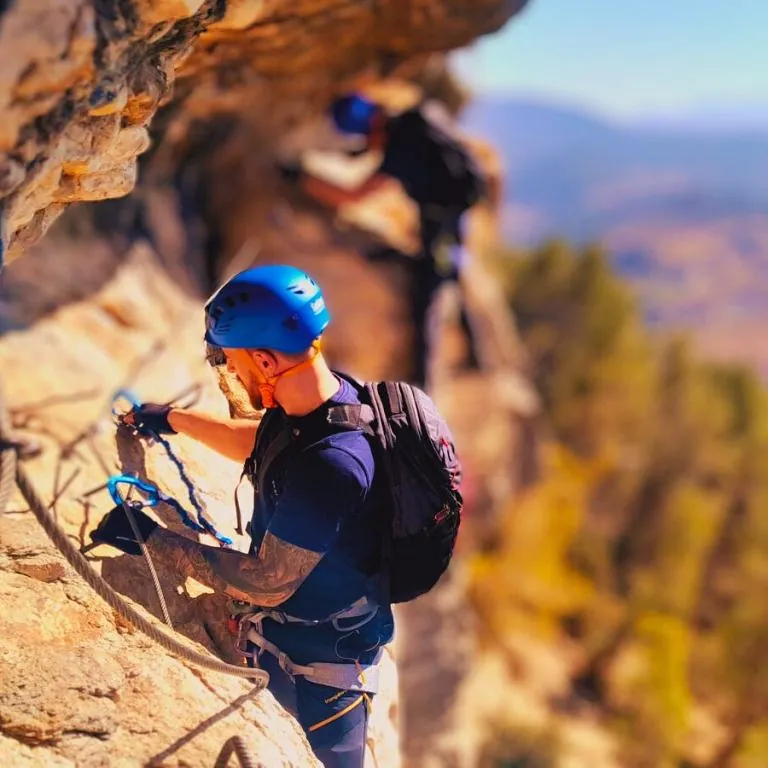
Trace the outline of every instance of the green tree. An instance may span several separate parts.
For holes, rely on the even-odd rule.
[[[746,366],[702,363],[685,336],[653,337],[645,327],[630,289],[613,273],[604,250],[594,245],[579,250],[555,239],[532,252],[510,258],[504,279],[557,445],[554,453],[569,459],[551,465],[542,482],[514,506],[500,530],[496,549],[477,562],[472,594],[501,645],[507,632],[525,629],[553,639],[565,633],[581,645],[584,662],[574,677],[574,690],[615,713],[617,731],[624,737],[626,765],[679,766],[686,757],[692,708],[703,709],[727,728],[727,737],[711,760],[711,768],[760,765],[760,751],[768,738],[768,448],[768,391],[758,376]]]

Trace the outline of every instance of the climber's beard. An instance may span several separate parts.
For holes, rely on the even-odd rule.
[[[255,411],[260,411],[263,407],[262,399],[257,385],[254,384],[253,389],[249,386],[244,385],[236,373],[227,370],[226,366],[215,367],[219,387],[229,404],[231,418],[253,418],[257,415]]]
[[[235,377],[243,392],[247,398],[252,408],[256,410],[262,410],[264,407],[263,398],[259,386],[262,382],[258,375],[258,369],[255,368],[244,371],[238,370]]]

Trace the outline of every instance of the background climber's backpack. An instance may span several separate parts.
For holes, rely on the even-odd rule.
[[[390,123],[387,149],[381,170],[399,179],[410,196],[420,204],[448,208],[459,214],[477,203],[484,193],[485,185],[483,173],[447,118],[431,105],[427,104],[413,108],[393,118]]]
[[[451,559],[461,518],[462,498],[459,491],[461,470],[450,431],[433,402],[424,392],[404,382],[380,382],[363,385],[338,373],[357,389],[363,405],[332,405],[325,410],[325,422],[328,432],[359,429],[371,436],[377,468],[377,491],[384,495],[381,506],[385,515],[382,554],[382,573],[384,584],[384,600],[393,603],[407,602],[430,590],[445,571]],[[291,444],[290,430],[263,429],[268,425],[263,422],[251,461],[255,486],[261,485],[271,462]]]

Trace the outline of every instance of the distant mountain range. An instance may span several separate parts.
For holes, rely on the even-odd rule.
[[[665,327],[686,325],[696,330],[704,352],[715,356],[745,358],[755,361],[768,376],[768,343],[761,341],[768,319],[768,130],[733,130],[733,122],[721,131],[703,121],[697,129],[675,125],[622,125],[578,110],[527,100],[480,98],[472,104],[461,119],[468,132],[490,140],[500,152],[506,164],[505,232],[512,243],[528,246],[548,236],[562,236],[575,241],[600,240],[611,249],[616,266],[637,284],[649,322]]]
[[[639,124],[646,127],[681,130],[702,134],[722,133],[742,134],[747,132],[768,134],[768,103],[744,102],[734,101],[732,102],[708,103],[699,105],[682,111],[662,113],[645,117],[640,120]]]
[[[676,214],[693,221],[740,212],[768,211],[768,129],[764,136],[754,133],[717,135],[651,127],[627,127],[578,111],[527,101],[480,99],[470,106],[462,119],[469,131],[490,139],[505,158],[508,174],[508,200],[519,211],[530,213],[522,230],[519,217],[512,217],[510,235],[525,242],[553,233],[579,239],[601,236],[609,228],[643,216]]]

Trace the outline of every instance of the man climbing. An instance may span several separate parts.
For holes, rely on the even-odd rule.
[[[302,726],[313,749],[326,768],[362,768],[370,700],[376,690],[377,665],[383,646],[393,638],[394,624],[389,599],[380,589],[382,539],[380,493],[375,492],[375,466],[372,446],[361,429],[329,429],[331,410],[361,405],[358,389],[329,369],[318,345],[330,319],[319,286],[301,270],[287,266],[262,266],[245,270],[226,283],[206,304],[206,342],[219,352],[245,387],[255,408],[269,409],[259,428],[255,421],[220,419],[202,413],[149,404],[137,407],[125,418],[142,434],[182,433],[247,466],[257,488],[249,531],[253,543],[249,553],[207,546],[165,529],[139,510],[133,511],[151,557],[171,563],[178,572],[234,599],[257,664],[271,673],[270,690]],[[94,541],[110,544],[129,554],[141,554],[123,505],[106,515],[92,535]],[[291,439],[276,447],[285,434]]]
[[[437,102],[422,102],[396,116],[390,116],[378,105],[360,95],[354,94],[339,98],[331,106],[331,115],[336,128],[343,134],[362,137],[364,151],[382,151],[383,158],[377,173],[351,194],[354,198],[368,194],[387,176],[397,179],[419,208],[421,251],[414,267],[412,311],[415,334],[415,373],[412,381],[421,386],[426,384],[431,345],[430,316],[441,287],[447,281],[456,283],[461,291],[460,320],[468,345],[467,366],[475,369],[478,365],[476,341],[470,324],[460,280],[467,256],[463,248],[462,225],[464,213],[482,197],[485,185],[480,171],[469,152],[457,135],[448,115]]]

